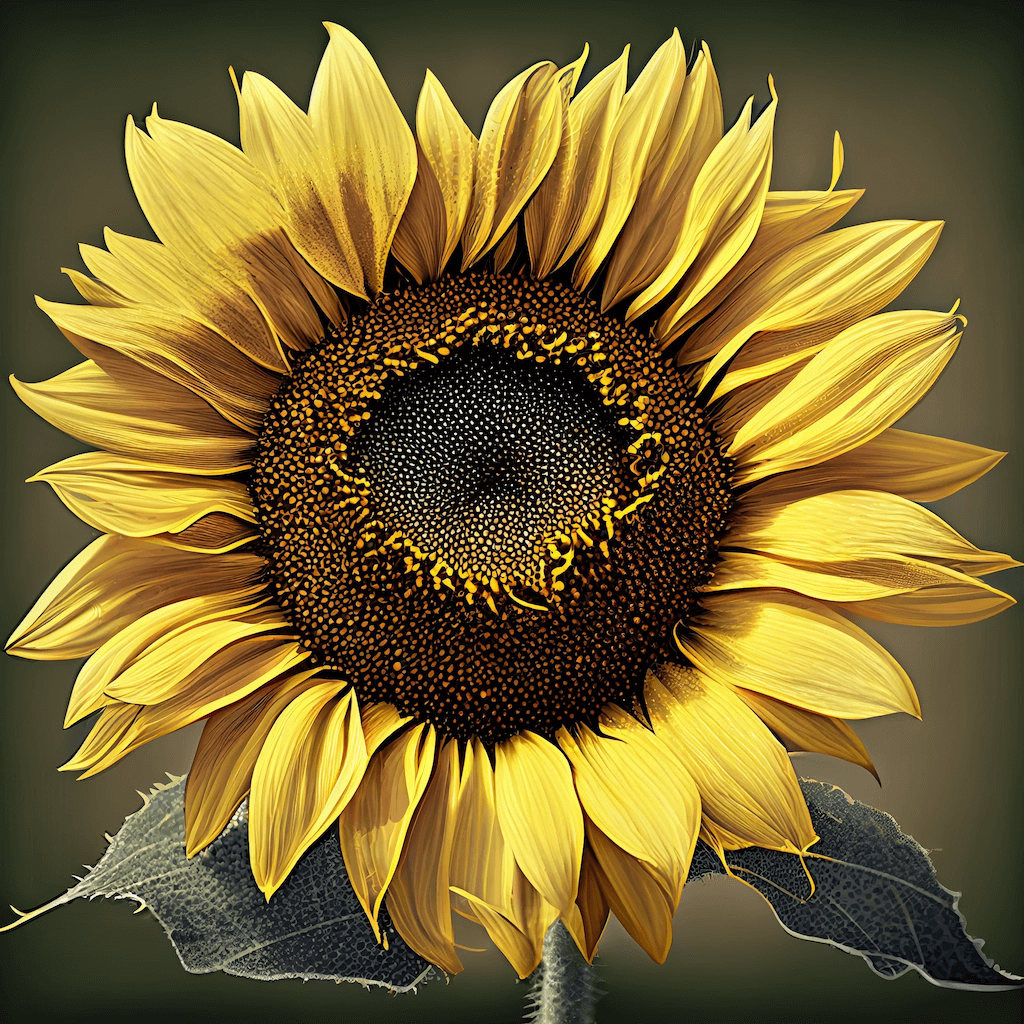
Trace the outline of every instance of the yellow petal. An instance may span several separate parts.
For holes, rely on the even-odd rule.
[[[794,563],[747,551],[723,551],[715,568],[714,579],[703,589],[709,592],[747,589],[763,587],[791,590],[819,600],[837,602],[856,602],[891,596],[936,586],[959,586],[969,590],[993,592],[986,584],[954,570],[918,559],[896,556],[844,561]]]
[[[106,693],[106,689],[122,672],[158,645],[189,630],[194,624],[213,622],[230,617],[249,619],[264,614],[257,610],[267,602],[259,583],[247,587],[218,590],[200,597],[190,597],[163,605],[164,595],[156,598],[157,606],[126,624],[97,649],[81,668],[72,691],[64,722],[65,728],[118,698]],[[128,703],[152,703],[144,700],[132,700]]]
[[[582,954],[589,962],[593,961],[601,937],[606,926],[610,908],[607,898],[601,888],[599,870],[595,862],[591,847],[585,846],[582,860],[579,893],[577,900],[583,932],[583,943],[573,934]]]
[[[290,627],[280,613],[266,606],[251,608],[225,607],[227,600],[222,598],[213,612],[205,609],[215,602],[211,599],[192,600],[157,610],[113,638],[90,659],[96,666],[91,670],[104,679],[103,690],[107,695],[128,703],[156,704],[174,697],[186,678],[224,648],[246,638]],[[154,638],[152,633],[159,628],[159,621],[178,623]],[[191,609],[195,616],[190,622],[172,616],[184,616]],[[151,641],[139,650],[139,645],[151,637]]]
[[[89,770],[95,765],[102,763],[109,752],[122,738],[140,711],[141,706],[117,702],[103,709],[88,735],[71,759],[59,767],[60,771],[79,771],[83,769]]]
[[[511,921],[515,920],[513,901],[513,881],[516,868],[512,849],[502,835],[497,816],[493,770],[486,750],[477,739],[467,744],[462,773],[462,784],[450,868],[450,886],[452,890],[477,904],[482,904]]]
[[[591,869],[603,899],[627,932],[654,961],[664,963],[670,949],[672,937],[672,917],[679,899],[665,892],[652,868],[647,864],[631,856],[610,840],[588,818],[586,831],[588,848],[592,853]]]
[[[812,238],[766,262],[729,296],[715,314],[696,328],[682,349],[686,362],[709,360],[701,375],[700,388],[704,388],[749,340],[748,358],[753,359],[764,344],[805,349],[821,343],[881,308],[898,295],[922,266],[936,244],[942,223],[892,221],[858,225]],[[760,332],[767,332],[765,339],[753,339]]]
[[[434,773],[414,816],[399,864],[387,892],[387,908],[397,929],[406,943],[421,956],[451,974],[460,973],[462,966],[455,949],[450,905],[449,872],[460,791],[460,771],[457,742],[449,740],[441,750]]]
[[[788,502],[828,491],[853,489],[889,491],[916,501],[934,501],[956,492],[992,469],[1007,454],[962,442],[889,428],[853,450],[806,469],[770,477],[760,482],[749,492],[750,498],[766,504]]]
[[[767,553],[781,559],[805,562],[835,563],[903,556],[929,560],[977,577],[1020,564],[1006,555],[976,548],[932,512],[902,497],[880,491],[849,490],[812,496],[786,505],[759,508],[753,500],[730,527],[726,545]]]
[[[297,349],[304,349],[323,334],[313,299],[334,319],[338,303],[298,253],[284,232],[285,214],[266,180],[245,155],[219,138],[188,125],[159,118],[155,109],[146,122],[149,138],[129,123],[125,148],[129,170],[142,206],[158,235],[179,259],[201,275],[206,284],[182,303],[185,307],[196,304],[229,339],[258,363],[282,373],[289,368],[278,339]]]
[[[43,481],[49,483],[63,503],[84,522],[101,531],[135,537],[143,537],[165,532],[179,532],[209,513],[220,511],[254,523],[255,515],[248,489],[240,481],[162,472],[159,466],[142,460],[96,452],[88,452],[61,461],[35,474],[28,482]]]
[[[322,152],[306,114],[269,80],[251,71],[245,74],[238,94],[241,142],[244,153],[269,180],[278,199],[285,209],[288,234],[298,250],[321,275],[339,288],[362,298],[367,298],[364,272],[338,178],[332,166],[331,154]],[[350,170],[347,162],[341,165],[347,175]]]
[[[719,683],[753,690],[822,714],[857,719],[903,711],[920,718],[919,705],[910,680],[893,658],[876,642],[842,616],[815,601],[784,591],[759,590],[708,594],[703,600],[705,624],[675,631],[679,648],[696,667]]]
[[[543,179],[554,159],[560,145],[562,114],[560,93],[555,66],[549,62],[540,62],[518,75],[499,92],[488,110],[480,136],[473,196],[463,236],[463,269],[473,264],[503,237]]]
[[[786,746],[787,750],[821,753],[840,758],[863,767],[880,781],[878,774],[863,743],[848,724],[837,718],[816,714],[749,690],[737,689],[736,693],[758,716]]]
[[[840,333],[804,366],[791,382],[741,427],[726,452],[740,463],[736,483],[749,483],[763,477],[819,463],[852,450],[890,426],[922,398],[955,352],[962,330],[962,318],[942,313],[900,311],[873,316]]]
[[[254,766],[276,718],[292,699],[320,682],[316,670],[307,670],[262,686],[245,697],[211,713],[205,724],[188,776],[185,798],[186,856],[191,857],[204,848],[221,833],[249,790]]]
[[[576,900],[583,841],[583,820],[568,761],[557,747],[533,733],[523,732],[495,747],[495,787],[497,811],[502,833],[512,849],[518,864],[530,882],[546,900],[561,912],[566,911]]]
[[[773,100],[749,131],[750,106],[749,102],[737,123],[706,158],[689,191],[678,237],[673,233],[670,248],[657,274],[630,305],[626,318],[634,319],[668,296],[677,283],[684,279],[683,290],[689,302],[699,301],[732,269],[753,241],[763,212],[771,172],[773,131],[777,100],[773,82],[769,79]],[[715,105],[720,111],[720,96],[715,88]]]
[[[931,586],[907,593],[861,601],[844,605],[842,609],[870,619],[902,624],[922,626],[947,626],[971,623],[990,617],[1016,604],[1014,598],[977,580],[971,580],[969,586],[966,582],[942,586]]]
[[[406,209],[395,235],[392,253],[412,272],[418,284],[437,279],[442,273],[457,245],[465,225],[473,195],[477,141],[436,77],[428,69],[419,97],[416,114],[418,165],[417,178]]]
[[[125,306],[130,304],[124,297],[111,288],[99,281],[94,280],[71,268],[61,268],[61,272],[67,275],[81,296],[91,305],[116,307]]]
[[[59,429],[80,440],[119,455],[141,457],[173,469],[209,474],[227,474],[249,467],[254,438],[231,424],[199,397],[160,376],[141,370],[150,380],[128,384],[113,377],[89,360],[47,381],[29,385],[11,377],[11,383],[19,398],[31,409]]]
[[[198,721],[248,695],[268,682],[288,673],[308,657],[308,652],[289,640],[274,636],[260,636],[241,640],[219,651],[181,680],[170,697],[158,704],[141,706],[131,724],[99,760],[89,765],[79,778],[86,778],[99,773],[144,744]]]
[[[685,751],[688,770],[699,787],[704,816],[745,840],[745,844],[793,852],[805,851],[816,839],[807,808],[787,753],[758,718],[731,690],[693,669],[666,664],[646,677],[645,700],[654,730],[678,750]]]
[[[370,756],[377,750],[396,732],[412,719],[403,717],[393,705],[382,702],[361,707],[361,720],[367,752]]]
[[[651,155],[667,139],[685,79],[686,60],[678,32],[674,33],[656,52],[625,95],[619,107],[612,131],[611,162],[604,206],[591,232],[573,273],[573,285],[581,290],[587,286],[611,250],[636,201]]]
[[[45,660],[86,657],[129,624],[158,607],[190,597],[200,597],[220,592],[252,595],[262,590],[266,561],[252,554],[233,554],[214,557],[184,552],[146,542],[106,535],[92,542],[60,572],[14,631],[7,645],[8,652],[22,657]]]
[[[473,918],[486,928],[489,935],[517,972],[520,978],[526,978],[536,969],[541,960],[545,933],[559,916],[558,911],[545,900],[529,882],[519,867],[514,866],[512,888],[513,919],[510,920],[487,905],[475,900],[470,902]]]
[[[243,154],[223,140],[191,126],[159,118],[155,109],[146,122],[149,135],[137,128],[131,116],[127,119],[125,141],[126,163],[134,191],[147,218],[174,261],[156,271],[170,276],[176,263],[198,268],[235,324],[230,339],[255,362],[277,372],[286,372],[288,367],[274,331],[263,316],[249,283],[255,276],[246,259],[249,242],[267,228],[278,228],[283,215],[266,182]],[[187,269],[182,276],[187,280],[194,275]],[[164,295],[176,286],[163,287]],[[191,305],[177,301],[174,307]]]
[[[696,294],[689,289],[686,282],[658,320],[653,333],[663,346],[667,345],[723,304],[724,300],[763,263],[787,249],[823,232],[844,216],[863,195],[863,190],[833,191],[842,170],[842,145],[837,131],[834,141],[832,185],[825,191],[768,191],[761,219],[752,243],[733,267],[711,291],[698,300]]]
[[[153,542],[168,545],[187,551],[218,554],[237,549],[259,536],[259,530],[254,524],[245,522],[230,515],[220,512],[214,512],[204,515],[193,524],[178,532],[156,534],[147,539]]]
[[[650,865],[666,892],[678,899],[685,881],[700,825],[700,797],[696,786],[674,749],[622,710],[609,707],[601,720],[602,737],[581,725],[575,738],[563,729],[555,739],[572,764],[577,792],[585,813],[609,839],[632,856]]]
[[[59,304],[37,299],[37,303],[75,343],[76,335],[98,344],[88,354],[102,364],[102,349],[108,348],[181,385],[207,401],[226,419],[252,433],[258,432],[271,399],[280,383],[279,377],[259,367],[216,333],[193,320],[155,308],[139,307],[119,309]]]
[[[551,168],[525,210],[524,222],[534,278],[543,278],[565,263],[586,241],[603,208],[608,186],[612,155],[611,141],[617,112],[625,91],[628,45],[618,60],[601,71],[568,104],[559,151]]]
[[[294,698],[275,720],[253,770],[249,807],[250,862],[256,882],[268,899],[279,888],[306,849],[326,830],[348,803],[362,779],[368,760],[354,691],[337,696],[343,682],[329,681],[315,686]]]
[[[720,91],[706,44],[685,79],[673,112],[666,110],[667,130],[653,149],[631,212],[617,240],[605,279],[602,296],[602,308],[607,309],[651,284],[671,262],[681,240],[686,245],[687,212],[698,178],[706,173],[706,161],[722,140],[723,120]],[[749,104],[741,116],[737,128],[744,133],[749,120]]]
[[[353,34],[341,26],[326,21],[330,41],[313,84],[309,108],[309,123],[318,148],[345,213],[369,293],[379,293],[383,282],[384,268],[394,235],[413,188],[417,162],[414,137],[369,52]]]
[[[421,724],[400,735],[372,756],[359,788],[342,813],[339,822],[340,843],[347,871],[355,893],[367,915],[380,942],[378,916],[385,893],[397,867],[413,815],[426,788],[434,765],[436,735],[433,727]]]
[[[518,224],[514,223],[503,238],[494,249],[494,266],[496,275],[504,272],[507,266],[514,256],[518,239]]]

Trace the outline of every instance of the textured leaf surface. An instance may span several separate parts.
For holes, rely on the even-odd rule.
[[[378,947],[368,920],[349,884],[335,830],[329,829],[310,849],[269,903],[255,884],[249,864],[247,806],[244,802],[220,837],[190,861],[185,857],[183,804],[185,787],[183,778],[153,789],[141,810],[127,818],[100,861],[78,885],[28,916],[35,916],[77,898],[103,896],[134,899],[150,909],[166,931],[185,969],[193,973],[224,972],[262,981],[293,977],[377,984],[401,992],[412,990],[436,970],[404,945],[383,909],[380,922],[388,948]]]
[[[839,788],[808,780],[800,781],[819,840],[802,861],[798,856],[756,848],[726,852],[728,871],[710,847],[699,840],[692,863],[688,881],[712,874],[731,874],[756,889],[770,904],[783,927],[797,937],[828,943],[863,957],[878,975],[891,980],[914,968],[933,984],[949,988],[1001,990],[1020,987],[1022,979],[1002,971],[981,953],[982,941],[970,938],[958,908],[959,895],[940,885],[926,851],[912,838],[903,834],[891,816],[852,799]]]

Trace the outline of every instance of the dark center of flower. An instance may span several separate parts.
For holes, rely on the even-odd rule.
[[[709,580],[729,504],[728,469],[717,439],[681,377],[639,332],[601,314],[590,300],[554,283],[469,274],[378,299],[363,315],[303,357],[275,398],[261,434],[251,482],[271,577],[281,605],[318,663],[351,681],[365,702],[385,701],[461,740],[477,736],[490,745],[526,728],[549,736],[561,726],[593,721],[607,702],[632,707],[649,668],[668,651],[673,626],[695,612],[697,588]]]
[[[496,579],[503,588],[517,580],[537,591],[543,588],[542,568],[549,560],[549,539],[566,534],[601,507],[601,496],[615,491],[623,452],[632,440],[594,390],[563,366],[518,359],[504,349],[488,346],[459,349],[438,366],[424,368],[388,387],[368,423],[349,449],[354,474],[366,477],[388,525],[400,530],[411,545],[482,581]]]

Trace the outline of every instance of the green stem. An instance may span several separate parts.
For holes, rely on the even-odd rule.
[[[560,921],[556,921],[549,929],[545,936],[542,961],[533,976],[533,982],[528,1000],[531,1024],[594,1024],[596,1003],[603,993],[598,988],[596,971],[580,954],[571,936]]]

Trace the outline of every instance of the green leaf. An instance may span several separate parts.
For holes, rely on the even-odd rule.
[[[140,811],[128,817],[98,864],[78,884],[56,899],[22,918],[17,924],[76,899],[100,896],[132,899],[149,908],[166,931],[185,969],[196,974],[219,971],[264,981],[295,977],[380,985],[399,992],[410,991],[437,971],[407,947],[382,909],[380,924],[387,941],[387,950],[378,945],[368,921],[349,883],[336,833],[331,829],[311,847],[287,880],[268,903],[253,881],[249,859],[246,803],[241,806],[223,833],[205,850],[188,861],[184,847],[184,778],[172,779],[171,784],[155,786]]]
[[[1022,979],[1002,971],[981,953],[982,941],[970,938],[957,905],[960,896],[941,885],[925,850],[912,838],[903,834],[891,816],[852,799],[838,787],[800,780],[819,840],[804,857],[756,848],[726,852],[724,864],[708,845],[698,841],[688,881],[712,874],[730,874],[755,888],[771,905],[782,927],[797,937],[828,943],[863,957],[875,973],[891,980],[914,968],[933,984],[950,988],[996,991],[1021,987]]]

